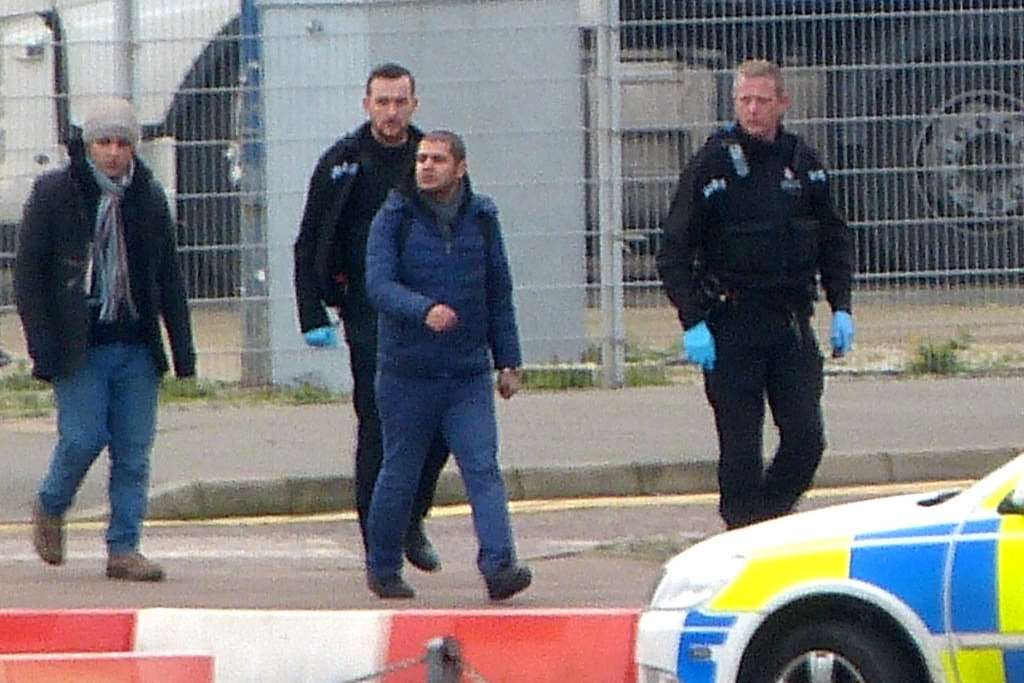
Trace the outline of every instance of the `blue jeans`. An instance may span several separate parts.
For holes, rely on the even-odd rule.
[[[373,490],[383,461],[383,440],[375,393],[376,363],[377,350],[375,337],[348,335],[354,326],[346,322],[346,331],[350,355],[350,366],[353,378],[353,405],[357,419],[357,439],[355,461],[356,502],[359,525],[365,548],[367,544],[367,523]],[[421,519],[426,517],[432,505],[436,486],[441,472],[448,459],[448,446],[438,435],[432,443],[424,464],[414,503],[409,530],[419,530]],[[375,327],[376,318],[371,321]]]
[[[368,523],[369,539],[368,570],[376,578],[385,579],[399,575],[402,567],[403,542],[421,473],[432,440],[439,428],[459,467],[471,508],[473,522],[479,546],[477,565],[482,575],[490,577],[516,560],[504,482],[496,460],[498,447],[493,382],[489,373],[467,378],[420,379],[399,377],[381,371],[376,378],[378,409],[382,423],[384,446],[383,463],[373,492]]]
[[[89,349],[84,362],[73,374],[57,379],[54,384],[57,413],[58,441],[52,455],[48,471],[39,491],[39,503],[47,515],[62,516],[69,509],[86,473],[104,448],[108,447],[110,459],[108,490],[110,505],[110,516],[106,537],[108,552],[114,554],[137,550],[148,500],[149,474],[149,457],[155,434],[159,377],[148,349],[145,345],[113,343]]]

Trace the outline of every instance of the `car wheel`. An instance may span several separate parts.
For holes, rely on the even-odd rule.
[[[907,682],[915,680],[907,660],[907,654],[892,647],[891,641],[865,627],[841,621],[832,621],[802,626],[782,636],[744,664],[740,679],[744,683],[891,683],[895,681]]]

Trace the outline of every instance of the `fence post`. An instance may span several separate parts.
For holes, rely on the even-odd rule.
[[[265,132],[262,102],[262,64],[260,43],[261,35],[259,16],[254,0],[243,0],[241,4],[240,29],[240,56],[242,65],[241,158],[242,173],[241,214],[241,283],[242,328],[241,383],[246,386],[265,386],[273,382],[270,347],[268,281],[264,136]]]
[[[115,0],[112,7],[112,16],[115,41],[112,69],[114,76],[114,84],[115,92],[109,94],[134,101],[134,37],[132,15],[132,0]]]
[[[621,90],[619,71],[619,0],[602,0],[601,18],[596,28],[598,105],[597,109],[598,197],[600,236],[600,296],[602,328],[602,384],[607,388],[621,388],[625,382],[625,339],[623,311],[622,169],[620,127],[619,123]]]

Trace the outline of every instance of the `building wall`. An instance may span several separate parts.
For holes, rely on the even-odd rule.
[[[449,128],[465,136],[470,172],[476,191],[493,196],[498,205],[516,286],[516,302],[526,360],[578,359],[584,345],[583,318],[583,134],[576,1],[548,0],[544,2],[455,0],[429,3],[397,2],[308,3],[274,0],[263,3],[265,132],[267,169],[267,214],[271,343],[275,383],[319,378],[330,386],[345,384],[345,353],[301,349],[295,313],[291,246],[296,236],[309,175],[320,153],[340,135],[365,120],[360,104],[367,72],[376,64],[395,60],[415,73],[420,104],[414,123],[425,129]]]

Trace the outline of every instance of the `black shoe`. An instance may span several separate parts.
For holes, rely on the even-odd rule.
[[[401,576],[397,575],[383,579],[379,579],[370,573],[367,573],[367,584],[369,589],[381,599],[410,599],[415,597],[415,592],[413,588],[403,580]]]
[[[531,585],[532,574],[529,568],[523,565],[517,564],[504,568],[491,577],[485,577],[489,598],[493,601],[506,599],[524,590]]]
[[[407,560],[415,567],[425,572],[435,572],[441,570],[441,564],[439,556],[424,532],[420,523],[412,526],[406,534],[404,546],[404,554]]]

